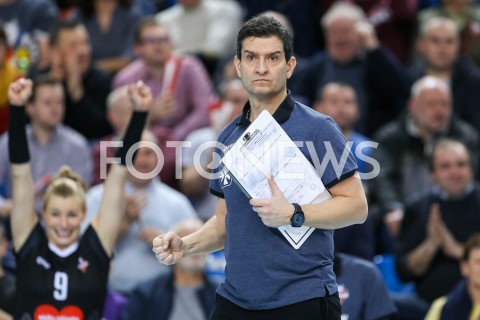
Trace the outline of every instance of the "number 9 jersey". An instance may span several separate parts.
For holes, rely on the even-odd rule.
[[[34,228],[24,245],[16,255],[17,259],[17,300],[15,308],[14,318],[23,320],[58,319],[81,320],[90,320],[101,319],[106,295],[110,260],[94,230],[90,225],[79,241],[62,251],[49,245],[43,228],[39,222]]]

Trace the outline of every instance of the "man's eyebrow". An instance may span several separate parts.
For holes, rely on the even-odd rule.
[[[264,54],[268,56],[279,54],[283,53],[279,50],[269,53]],[[250,51],[246,49],[242,52],[246,54],[258,55],[258,53]]]

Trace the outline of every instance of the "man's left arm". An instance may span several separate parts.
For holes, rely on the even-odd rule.
[[[353,224],[362,223],[366,220],[368,212],[367,202],[363,186],[359,177],[358,172],[355,175],[341,181],[329,189],[332,198],[323,202],[301,206],[305,215],[305,225],[316,228],[329,229],[335,229],[345,227]]]
[[[323,202],[301,206],[305,216],[305,225],[316,228],[327,229],[336,229],[348,226],[354,224],[362,223],[366,220],[368,213],[368,206],[364,190],[358,172],[355,175],[340,181],[328,190],[332,196],[332,198]],[[254,199],[250,200],[253,210],[258,213],[264,224],[270,227],[277,227],[291,224],[290,220],[294,212],[294,207],[285,197],[276,184],[273,178],[269,178],[269,183],[272,193],[272,197],[268,199]]]

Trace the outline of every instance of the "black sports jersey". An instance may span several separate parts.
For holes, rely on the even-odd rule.
[[[17,254],[17,301],[15,311],[15,319],[25,320],[29,319],[38,320],[92,320],[101,318],[106,294],[110,259],[103,248],[94,229],[90,225],[81,238],[77,249],[66,258],[60,257],[50,250],[45,232],[39,222],[33,230],[24,245]]]

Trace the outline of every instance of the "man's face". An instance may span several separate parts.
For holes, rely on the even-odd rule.
[[[141,43],[135,46],[136,53],[144,60],[147,65],[162,66],[165,62],[172,52],[172,46],[171,41],[164,27],[153,25],[155,26],[148,26],[144,28],[141,33]]]
[[[350,130],[354,127],[355,123],[358,119],[359,115],[355,93],[352,88],[335,85],[332,85],[325,88],[322,102],[315,105],[315,109],[320,112],[332,117],[338,124],[342,131]]]
[[[80,25],[72,29],[68,29],[61,31],[59,35],[58,40],[57,48],[60,55],[61,61],[64,68],[66,62],[68,58],[72,58],[78,64],[83,74],[89,69],[91,61],[91,46],[87,31],[85,27]]]
[[[418,46],[418,50],[424,57],[429,67],[433,68],[440,71],[450,69],[457,59],[459,52],[459,40],[455,30],[447,25],[437,25],[437,26],[429,28],[425,34],[419,41]]]
[[[63,121],[64,111],[64,94],[63,87],[59,84],[49,84],[47,85],[42,85],[36,88],[35,100],[27,105],[27,111],[33,123],[38,125],[48,130],[53,130]]]
[[[191,9],[195,8],[202,0],[179,0],[179,2],[184,8],[188,10]]]
[[[277,36],[273,36],[266,38],[250,37],[243,40],[242,44],[241,59],[234,58],[237,73],[250,97],[258,99],[267,99],[275,97],[282,94],[286,89],[286,81],[292,74],[296,64],[296,59],[293,57],[287,62],[285,58],[285,54],[282,41]]]
[[[158,163],[159,159],[155,151],[151,148],[150,143],[157,144],[157,142],[154,137],[151,136],[151,133],[145,134],[145,132],[142,136],[142,140],[140,146],[136,152],[136,156],[133,164],[135,169],[141,174],[147,175],[151,175],[157,167],[157,165],[162,165]],[[129,181],[137,187],[141,187],[146,185],[150,183],[152,179],[144,179],[140,177],[134,172],[129,172]]]
[[[437,133],[445,129],[449,124],[451,116],[451,101],[450,94],[444,90],[436,87],[432,88],[424,88],[417,97],[411,100],[410,111],[417,125],[421,130],[425,130],[431,133]]]
[[[356,58],[360,51],[360,37],[356,29],[356,25],[353,20],[346,18],[338,18],[330,23],[326,28],[326,41],[327,51],[330,57],[335,61],[342,64],[350,63],[352,60]]]
[[[450,144],[450,145],[436,149],[434,154],[433,163],[433,175],[434,179],[440,188],[446,192],[450,197],[455,198],[461,196],[467,187],[472,181],[472,170],[469,156],[467,151],[463,145],[459,144]]]

